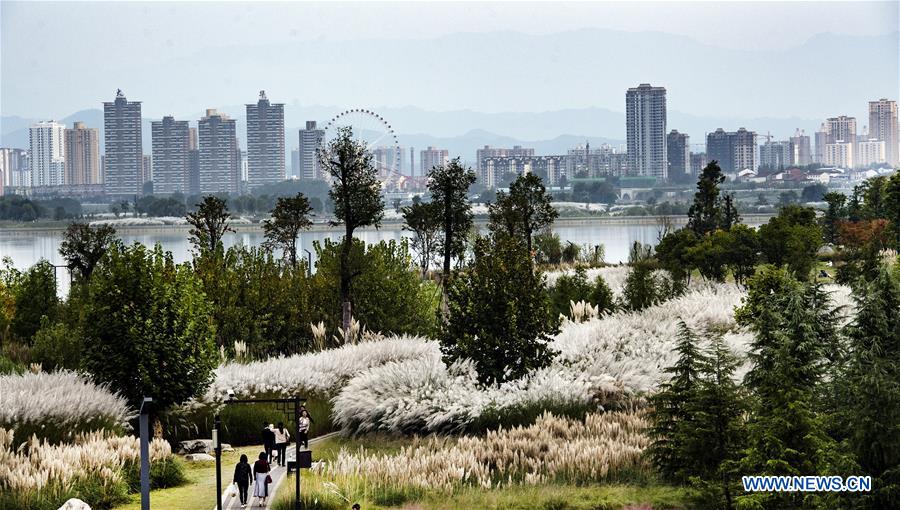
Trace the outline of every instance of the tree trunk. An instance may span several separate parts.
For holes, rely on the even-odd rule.
[[[345,339],[349,333],[351,318],[351,308],[350,285],[351,275],[349,265],[349,258],[352,245],[353,235],[353,231],[348,221],[345,221],[346,228],[344,242],[341,253],[341,266],[340,271],[341,279],[340,286],[342,306],[342,325]]]

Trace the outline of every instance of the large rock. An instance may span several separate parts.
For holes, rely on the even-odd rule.
[[[58,509],[60,510],[91,510],[90,506],[82,500],[75,498],[71,498],[63,504],[64,505]]]
[[[192,440],[182,441],[179,445],[179,449],[177,453],[182,454],[201,453],[212,454],[214,450],[213,444],[211,439],[196,439]],[[233,448],[229,444],[221,443],[222,451],[233,451]]]
[[[193,453],[185,455],[185,460],[189,462],[208,462],[216,460],[214,457],[208,454],[204,453]]]

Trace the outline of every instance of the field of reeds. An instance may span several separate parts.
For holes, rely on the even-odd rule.
[[[373,452],[361,447],[356,450],[341,449],[334,457],[314,468],[303,483],[303,498],[307,508],[345,508],[352,502],[364,502],[368,505],[391,506],[438,497],[448,500],[473,490],[494,492],[536,486],[544,487],[631,484],[652,484],[652,472],[642,453],[648,442],[645,432],[647,425],[642,412],[633,410],[624,412],[591,413],[580,419],[563,418],[544,413],[531,425],[491,431],[483,435],[458,437],[434,436],[413,439],[397,452]],[[282,495],[284,509],[291,498],[286,490]],[[633,504],[650,503],[635,494]]]
[[[135,416],[124,398],[102,385],[95,384],[86,376],[70,371],[46,372],[0,375],[0,427],[15,428],[17,437],[26,439],[34,434],[53,443],[69,442],[80,434],[97,431],[121,432],[128,427],[128,421]]]
[[[17,435],[11,430],[0,428],[0,508],[24,510],[57,510],[67,499],[76,497],[89,502],[94,509],[108,509],[127,500],[127,493],[137,491],[139,484],[139,440],[132,436],[118,437],[102,431],[78,436],[69,444],[52,444],[34,437],[17,439]],[[166,487],[182,483],[183,475],[180,462],[173,457],[169,443],[155,438],[150,445],[151,467],[151,482],[153,487]]]

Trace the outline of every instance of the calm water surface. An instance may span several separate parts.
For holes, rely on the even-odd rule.
[[[592,246],[600,244],[605,247],[605,261],[612,263],[627,261],[630,246],[635,241],[655,245],[660,227],[654,221],[629,223],[614,223],[598,220],[582,222],[574,225],[557,225],[552,229],[561,236],[563,242],[570,241],[576,244]],[[64,263],[58,251],[62,238],[62,231],[30,231],[0,230],[0,258],[10,256],[16,268],[25,269],[41,259],[46,259],[57,265]],[[160,243],[164,250],[171,251],[177,263],[191,259],[192,247],[188,241],[187,229],[159,227],[147,234],[135,229],[120,231],[119,236],[128,244],[136,241],[149,246]],[[398,240],[409,235],[398,225],[390,225],[377,230],[362,230],[357,232],[357,237],[368,243],[375,243],[382,240]],[[340,240],[343,231],[336,229],[329,231],[304,232],[300,236],[300,255],[307,256],[303,249],[311,251],[315,263],[313,242],[328,239]],[[264,241],[262,232],[227,233],[224,239],[226,247],[239,244],[256,247]],[[60,287],[66,287],[68,276],[64,268],[59,271]]]

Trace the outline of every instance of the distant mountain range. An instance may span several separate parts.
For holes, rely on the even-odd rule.
[[[573,109],[534,113],[488,113],[467,111],[434,112],[409,107],[379,109],[378,113],[389,122],[398,134],[399,142],[404,148],[413,147],[418,150],[430,146],[444,148],[474,164],[475,150],[485,145],[508,147],[515,145],[534,148],[537,154],[559,154],[586,142],[596,146],[606,143],[616,146],[624,144],[625,120],[622,113],[600,108]],[[691,135],[691,143],[702,151],[706,133],[720,127],[732,130],[742,127],[757,130],[762,136],[768,130],[784,139],[798,127],[811,134],[820,123],[818,119],[787,119],[771,118],[741,119],[701,117],[669,111],[668,127]],[[298,130],[309,120],[317,120],[321,126],[340,111],[336,108],[322,107],[298,107],[287,105],[286,110],[286,146],[288,150],[298,146]],[[12,116],[0,118],[0,147],[28,147],[28,126],[39,120]],[[90,127],[103,128],[103,114],[101,109],[87,109],[56,120],[70,126],[76,121],[83,121]],[[241,146],[246,148],[245,110],[243,104],[218,109],[237,120]],[[145,118],[143,130],[144,152],[150,153],[150,121],[159,119]],[[194,126],[202,114],[195,112],[175,118],[189,119]]]
[[[80,106],[97,108],[121,87],[130,99],[143,101],[145,115],[155,117],[171,113],[197,119],[204,108],[216,106],[236,116],[242,111],[227,106],[255,101],[257,90],[266,89],[271,100],[289,105],[288,124],[297,127],[307,118],[323,119],[328,115],[306,115],[356,107],[375,109],[391,121],[400,133],[426,133],[437,137],[458,136],[476,128],[522,140],[547,140],[563,134],[623,139],[625,90],[644,82],[667,87],[671,126],[695,136],[716,127],[746,127],[784,137],[798,122],[789,118],[818,119],[842,114],[864,116],[867,101],[883,97],[896,98],[900,87],[900,32],[869,36],[820,34],[793,48],[772,50],[736,49],[702,43],[688,37],[656,32],[631,32],[601,29],[587,29],[540,35],[504,31],[485,33],[458,33],[429,39],[329,40],[300,40],[270,44],[225,46],[227,38],[183,48],[147,52],[138,58],[108,58],[98,61],[96,56],[116,48],[79,46],[70,52],[50,52],[35,60],[30,39],[4,41],[4,86],[0,94],[6,115],[14,113],[27,117],[60,116]],[[545,113],[481,113],[477,112],[541,112]]]

